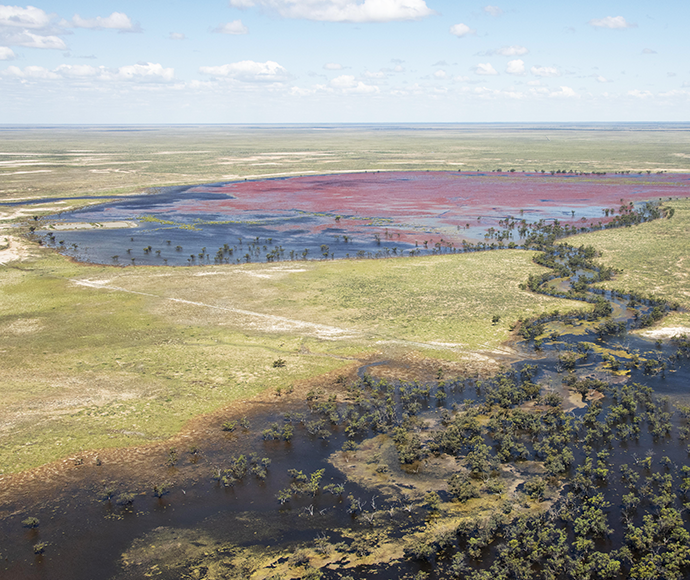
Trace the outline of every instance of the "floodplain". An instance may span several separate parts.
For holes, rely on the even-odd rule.
[[[175,163],[148,183],[125,182],[138,172],[93,173],[104,182],[89,190],[85,167],[66,168],[63,159],[50,168],[61,178],[37,185],[32,202],[49,190],[56,201],[2,207],[7,225],[1,235],[3,392],[2,429],[3,529],[11,539],[2,573],[8,577],[92,577],[97,565],[102,577],[279,578],[480,578],[483,570],[512,577],[536,528],[547,530],[561,560],[531,559],[531,575],[637,577],[652,565],[669,577],[683,577],[687,515],[677,515],[685,490],[687,417],[637,384],[683,383],[687,367],[688,249],[690,210],[685,191],[663,197],[658,218],[628,227],[604,229],[555,241],[594,249],[597,259],[561,253],[549,264],[539,257],[552,246],[369,260],[288,260],[277,263],[212,264],[175,268],[80,264],[39,243],[29,230],[57,207],[74,208],[92,201],[89,196],[133,194],[142,186],[213,182],[229,178],[211,171],[196,181],[183,180]],[[684,172],[687,132],[644,128],[526,128],[503,137],[489,129],[461,128],[349,129],[329,132],[330,144],[411,170],[473,162],[481,172],[511,165],[507,153],[532,147],[534,171]],[[258,153],[242,158],[249,166],[307,173],[319,157],[302,128],[274,134],[277,143],[313,147],[311,158],[302,153],[268,161]],[[576,291],[592,301],[550,295],[557,276],[532,290],[527,281],[548,276],[564,260],[571,260],[570,283],[592,278]],[[73,129],[70,148],[113,155],[115,144],[97,132],[82,137]],[[658,562],[638,539],[644,530],[653,545],[657,533],[675,534]],[[597,287],[622,291],[609,314],[596,300]],[[131,137],[134,145],[151,147],[157,129]],[[351,155],[339,170],[374,169]],[[255,139],[247,148],[265,146],[268,133],[252,128]],[[622,530],[605,546],[606,520]],[[217,149],[230,129],[211,129]],[[655,332],[641,351],[635,337]],[[573,457],[553,455],[552,448],[570,449]],[[627,162],[611,151],[627,146]],[[594,304],[604,317],[587,319]],[[445,165],[431,160],[441,148]],[[71,171],[76,189],[64,187]],[[577,543],[556,539],[574,533]],[[636,505],[623,490],[642,497]],[[607,336],[605,323],[620,325]],[[87,523],[93,535],[78,533]],[[522,420],[517,432],[506,427]]]

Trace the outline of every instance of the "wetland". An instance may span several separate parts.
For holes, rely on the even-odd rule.
[[[389,257],[394,247],[406,257],[380,260],[314,255],[325,238],[300,238],[294,248],[315,247],[304,259],[292,259],[281,235],[294,216],[251,216],[283,224],[248,234],[208,210],[221,199],[226,208],[241,197],[235,189],[283,189],[304,190],[308,202],[325,179],[236,182],[197,187],[189,214],[141,219],[145,204],[160,199],[159,210],[179,212],[183,189],[166,190],[53,217],[45,214],[21,224],[35,257],[12,261],[4,282],[3,328],[12,339],[3,343],[11,403],[36,410],[32,420],[66,447],[53,462],[39,459],[36,428],[14,414],[9,459],[34,461],[33,470],[3,469],[1,576],[9,578],[490,578],[685,578],[690,564],[688,521],[690,406],[686,258],[689,215],[686,175],[491,173],[371,174],[332,178],[361,199],[377,200],[371,188],[385,191],[412,180],[423,191],[433,179],[452,186],[417,212],[406,211],[416,189],[390,194],[402,204],[373,203],[365,213],[347,212],[354,206],[299,207],[302,230],[322,236],[352,235],[367,257]],[[185,268],[125,268],[111,264],[112,246],[132,238],[152,248],[134,264],[154,262],[165,238],[189,233],[219,240],[226,236],[275,240],[288,251],[273,263],[261,254],[234,266],[208,252]],[[60,356],[71,366],[61,372],[104,390],[117,380],[132,394],[109,403],[94,397],[67,405],[61,418],[46,419],[36,398],[20,399],[29,382],[18,370],[43,373]],[[511,188],[539,190],[505,207],[487,203],[471,223],[457,197],[459,179],[494,191],[504,200]],[[87,237],[75,243],[93,254],[63,252],[94,264],[83,266],[54,253],[63,235],[106,236],[102,260]],[[49,328],[57,289],[80,304],[62,322],[62,345]],[[136,222],[136,229],[54,230],[55,223],[101,223],[107,207],[113,208],[113,222]],[[559,201],[559,187],[600,190],[612,197],[595,194],[574,204],[571,190]],[[102,319],[71,329],[80,315],[99,311]],[[646,265],[634,270],[614,251],[628,247],[627,261]],[[44,374],[46,382],[59,390],[60,377]],[[205,239],[190,237],[179,245],[195,247]],[[431,242],[420,255],[418,233]],[[138,381],[147,389],[137,393],[129,381]]]

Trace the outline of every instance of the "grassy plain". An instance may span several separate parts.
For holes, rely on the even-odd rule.
[[[319,374],[344,369],[375,357],[432,357],[456,362],[485,360],[508,336],[508,327],[519,317],[543,311],[571,309],[574,303],[521,292],[517,284],[542,268],[531,263],[531,253],[515,251],[408,259],[178,268],[126,268],[77,265],[36,246],[24,259],[0,267],[0,398],[0,474],[16,472],[88,449],[134,445],[163,440],[179,431],[190,418]],[[464,126],[310,127],[199,127],[1,128],[0,202],[66,196],[68,202],[0,207],[0,251],[13,225],[29,215],[49,213],[90,202],[73,198],[130,194],[154,186],[279,175],[389,169],[569,169],[587,171],[690,171],[690,133],[682,128],[635,125],[604,129],[600,126]],[[674,202],[675,218],[637,228],[599,232],[576,239],[604,250],[604,261],[625,271],[610,284],[616,287],[650,289],[690,306],[688,294],[688,202]],[[671,316],[671,323],[689,326],[687,312]],[[287,361],[286,367],[272,367],[278,357]]]
[[[680,303],[682,310],[669,314],[662,322],[663,326],[672,327],[676,326],[690,328],[690,198],[664,201],[666,206],[674,209],[674,215],[669,219],[655,221],[630,228],[600,231],[573,237],[572,244],[582,243],[593,246],[602,252],[601,263],[622,270],[614,279],[603,284],[604,287],[655,295]]]
[[[4,269],[0,282],[0,347],[3,363],[0,466],[7,474],[87,449],[139,444],[169,438],[194,416],[212,411],[268,389],[285,388],[302,379],[355,364],[374,355],[393,356],[411,352],[453,361],[485,361],[473,351],[497,349],[508,336],[508,326],[526,314],[570,306],[569,302],[521,292],[516,285],[541,268],[531,262],[531,252],[508,252],[393,260],[317,262],[181,268],[129,268],[82,266],[42,249],[41,256]],[[273,368],[273,360],[285,359],[286,367]],[[491,324],[494,314],[502,316],[500,324]]]

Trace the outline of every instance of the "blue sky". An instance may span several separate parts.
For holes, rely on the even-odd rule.
[[[0,123],[232,123],[662,121],[687,121],[690,108],[690,42],[686,27],[690,19],[690,2],[679,0],[659,2],[578,1],[566,3],[550,1],[478,3],[441,0],[230,0],[66,1],[0,6]]]

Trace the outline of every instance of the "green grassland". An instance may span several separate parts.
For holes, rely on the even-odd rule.
[[[411,351],[461,362],[477,349],[496,349],[508,336],[508,325],[524,314],[571,306],[566,301],[525,293],[516,287],[528,274],[542,269],[531,262],[531,252],[506,252],[393,260],[318,262],[182,268],[130,268],[82,266],[42,249],[40,257],[3,269],[0,285],[0,349],[3,363],[0,464],[4,473],[21,470],[86,449],[139,444],[169,437],[194,417],[246,399],[262,391],[288,387],[296,381],[352,365],[354,356],[363,359],[378,353],[393,355]],[[276,369],[272,363],[280,357],[288,363]],[[499,325],[491,324],[494,314],[502,316]]]
[[[671,313],[662,322],[663,326],[683,326],[690,329],[690,198],[665,201],[664,206],[675,209],[673,217],[639,225],[635,227],[612,230],[603,230],[571,238],[574,244],[584,243],[593,246],[602,252],[601,262],[622,271],[602,287],[634,291],[642,294],[659,296],[679,303],[682,307],[681,311]]]

